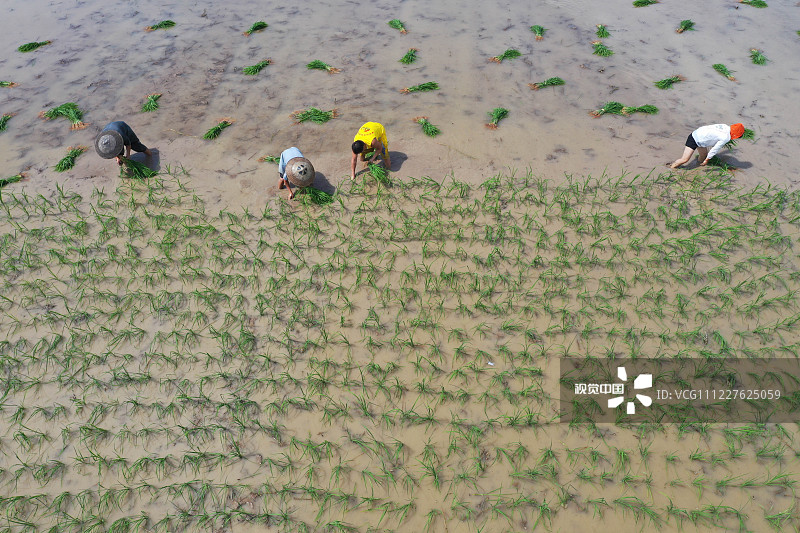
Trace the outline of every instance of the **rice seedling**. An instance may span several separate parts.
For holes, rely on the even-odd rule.
[[[259,72],[272,63],[271,59],[266,59],[261,61],[254,65],[245,67],[241,70],[244,75],[251,75],[249,76],[257,75]]]
[[[307,198],[310,203],[317,205],[326,205],[332,203],[334,199],[333,195],[317,189],[312,186],[309,186],[301,189],[303,194],[300,197],[301,201],[306,201]]]
[[[212,127],[203,135],[203,139],[210,140],[216,139],[220,135],[223,130],[233,124],[234,120],[229,118],[223,118],[216,125]]]
[[[340,72],[340,69],[331,66],[325,63],[320,60],[314,60],[306,65],[308,69],[313,69],[326,71],[331,74]]]
[[[509,110],[504,108],[498,107],[487,113],[491,121],[484,126],[490,129],[497,129],[500,121],[508,116]]]
[[[76,160],[78,156],[79,156],[87,150],[87,147],[83,146],[79,146],[74,148],[70,147],[66,156],[59,161],[54,168],[56,172],[63,172],[73,168]]]
[[[559,77],[551,77],[541,82],[533,83],[528,84],[529,88],[533,90],[538,90],[542,88],[548,87],[552,87],[556,86],[565,85],[565,81]]]
[[[401,93],[405,94],[417,92],[425,92],[429,91],[438,90],[439,86],[437,82],[424,82],[424,83],[417,85],[405,88],[400,90]]]
[[[147,96],[141,108],[141,112],[152,112],[158,109],[159,105],[158,101],[162,95],[162,93],[154,93]]]
[[[598,55],[602,57],[608,57],[614,54],[613,50],[612,50],[599,41],[594,41],[590,44],[592,44],[594,49],[593,54]]]
[[[676,33],[682,33],[690,30],[694,31],[694,27],[695,23],[692,21],[688,19],[681,21],[678,28],[676,29]]]
[[[597,24],[596,27],[596,36],[600,39],[608,38],[611,35],[606,26],[602,24]]]
[[[379,183],[383,185],[391,185],[392,182],[389,176],[389,172],[382,166],[378,164],[370,163],[368,167],[369,174]]]
[[[436,126],[429,122],[428,117],[424,116],[419,116],[411,120],[416,123],[421,125],[423,131],[427,136],[434,137],[441,133],[440,129]]]
[[[647,104],[642,106],[634,107],[629,107],[627,106],[623,107],[622,114],[625,115],[629,115],[635,113],[653,114],[657,114],[659,111],[656,106]]]
[[[517,49],[509,48],[501,54],[493,57],[489,59],[489,61],[499,63],[506,59],[511,59],[519,57],[522,55]]]
[[[634,0],[633,2],[633,6],[636,7],[644,7],[652,5],[659,2],[657,1],[659,0]]]
[[[676,83],[687,80],[686,78],[680,75],[673,75],[673,76],[654,82],[655,86],[660,89],[670,89]]]
[[[6,178],[0,178],[0,188],[4,187],[7,185],[18,182],[25,178],[25,173],[19,173],[19,174]]]
[[[731,71],[723,64],[712,64],[713,69],[728,79],[732,81],[736,81],[735,77],[733,76]]]
[[[543,27],[539,25],[534,25],[530,27],[530,31],[534,33],[535,36],[535,40],[538,41],[543,40],[545,32],[549,31]]]
[[[607,102],[600,108],[591,112],[590,111],[590,115],[597,118],[605,114],[611,114],[622,115],[625,107],[622,103],[611,101]]]
[[[46,111],[40,112],[39,117],[48,120],[53,119],[57,117],[62,116],[70,120],[72,124],[70,128],[72,130],[78,130],[86,128],[87,123],[82,122],[83,113],[75,103],[69,102]]]
[[[738,169],[728,164],[718,156],[716,155],[709,159],[707,165],[709,166],[718,168],[725,172],[732,172]]]
[[[4,131],[7,129],[7,125],[10,119],[14,116],[15,116],[15,113],[8,113],[1,116],[0,117],[0,131]]]
[[[290,116],[295,120],[295,124],[297,124],[309,121],[319,124],[323,124],[332,119],[337,118],[338,114],[337,110],[335,109],[328,111],[324,111],[314,107],[304,110],[294,111]]]
[[[0,81],[0,87],[5,88],[12,88],[18,86],[18,84],[13,82],[7,81]]]
[[[408,33],[405,27],[403,22],[398,19],[391,19],[387,24],[392,28],[400,31],[401,34],[405,34]]]
[[[760,8],[764,8],[768,7],[768,5],[766,1],[762,0],[740,0],[739,3],[742,3],[753,7]]]
[[[270,163],[277,164],[281,161],[279,156],[264,156],[258,159],[259,162],[266,162]]]
[[[145,31],[150,32],[160,29],[166,29],[174,27],[177,24],[171,20],[163,20],[155,24],[145,27]]]
[[[49,41],[37,42],[30,42],[19,46],[17,50],[20,52],[28,52],[33,51],[43,46],[51,44],[52,41],[48,40]]]
[[[752,48],[750,51],[750,57],[753,63],[757,65],[765,65],[768,60],[764,54],[759,49]]]
[[[399,61],[403,64],[410,64],[414,63],[417,59],[417,54],[419,50],[416,48],[410,48],[406,53]]]
[[[257,21],[252,24],[250,28],[243,33],[244,36],[249,36],[256,32],[261,31],[267,28],[268,24],[263,21]]]

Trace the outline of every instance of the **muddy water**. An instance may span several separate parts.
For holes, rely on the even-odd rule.
[[[566,174],[638,173],[664,170],[663,163],[679,156],[687,133],[701,124],[742,121],[757,132],[757,142],[742,142],[728,162],[741,167],[736,180],[752,184],[765,177],[774,183],[792,184],[795,179],[798,128],[790,118],[800,112],[795,95],[799,83],[796,62],[800,9],[792,3],[774,3],[764,10],[724,1],[698,11],[695,2],[683,0],[636,9],[627,1],[603,2],[452,2],[325,2],[296,6],[248,2],[46,2],[37,0],[8,6],[0,22],[0,79],[19,82],[20,87],[0,90],[0,113],[18,112],[0,138],[0,160],[7,175],[30,167],[29,185],[39,191],[55,182],[72,182],[79,188],[116,184],[116,169],[92,154],[81,157],[75,170],[59,176],[50,170],[70,145],[90,145],[96,132],[110,120],[125,119],[146,144],[159,150],[154,166],[182,165],[193,170],[192,181],[210,203],[258,205],[276,192],[273,166],[256,162],[261,155],[275,155],[288,146],[297,145],[314,161],[320,173],[319,186],[331,190],[348,171],[348,145],[360,123],[380,120],[388,128],[393,166],[400,177],[427,175],[439,180],[451,173],[475,183],[500,170],[531,167],[535,173],[559,181]],[[36,119],[37,112],[73,100],[86,112],[89,129],[71,133],[63,119],[47,122]],[[592,119],[587,113],[611,99],[631,105],[655,104],[660,114]],[[294,125],[288,114],[311,106],[338,110],[341,117],[325,125]],[[603,41],[616,53],[607,59],[591,54],[597,23],[605,23],[612,35]],[[217,141],[202,141],[202,134],[224,116],[237,120]],[[425,137],[410,119],[424,114],[444,132],[434,139]],[[502,106],[511,112],[495,132],[484,128],[488,110]],[[441,91],[404,95],[397,90],[426,81],[438,81]],[[145,95],[161,91],[161,109],[148,115],[138,112]],[[343,70],[339,75],[306,70],[304,65],[315,57]],[[653,87],[653,81],[680,73],[689,79],[666,92]],[[567,85],[533,92],[527,84],[555,76],[565,78]],[[242,76],[241,68],[270,57],[274,63],[255,77]],[[54,44],[25,55],[14,50],[23,42],[49,39]],[[486,60],[513,46],[524,55],[497,65]],[[147,33],[141,28],[167,18],[177,21],[176,28]],[[770,61],[766,66],[752,65],[747,53],[752,47],[762,49]],[[710,68],[717,61],[728,65],[739,81],[729,82]],[[411,46],[419,49],[419,61],[406,67],[397,61]],[[270,23],[266,30],[245,38],[241,32],[258,19]],[[410,32],[404,36],[384,24],[390,17],[402,18]],[[684,17],[695,21],[697,30],[678,35],[673,31]],[[548,29],[543,41],[536,42],[528,28],[535,23]]]

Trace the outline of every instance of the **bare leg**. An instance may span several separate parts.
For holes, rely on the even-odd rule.
[[[708,155],[708,148],[706,147],[698,147],[699,164],[703,164],[704,163]]]
[[[684,149],[683,155],[678,159],[671,164],[670,163],[670,168],[674,169],[678,168],[689,161],[694,151],[695,150],[689,147],[687,145]]]
[[[385,165],[385,166],[387,170],[391,170],[391,163],[389,153],[387,149],[384,153]]]

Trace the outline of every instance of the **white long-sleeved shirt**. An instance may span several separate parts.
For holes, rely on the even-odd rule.
[[[730,126],[726,124],[714,124],[700,127],[691,133],[698,146],[707,148],[712,147],[709,151],[707,158],[712,158],[725,144],[731,140],[730,131]]]

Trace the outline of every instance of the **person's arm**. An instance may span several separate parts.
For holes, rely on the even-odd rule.
[[[709,152],[705,160],[700,165],[706,165],[710,159],[716,155],[721,148],[725,146],[725,144],[731,139],[722,139],[718,140]]]
[[[373,151],[373,155],[368,162],[368,164],[373,164],[378,156],[383,153],[384,147],[382,143],[376,138],[371,142],[371,147]]]
[[[358,157],[358,154],[353,153],[352,155],[351,162],[351,180],[355,180],[355,174]]]
[[[131,145],[125,145],[125,157],[130,159]]]

